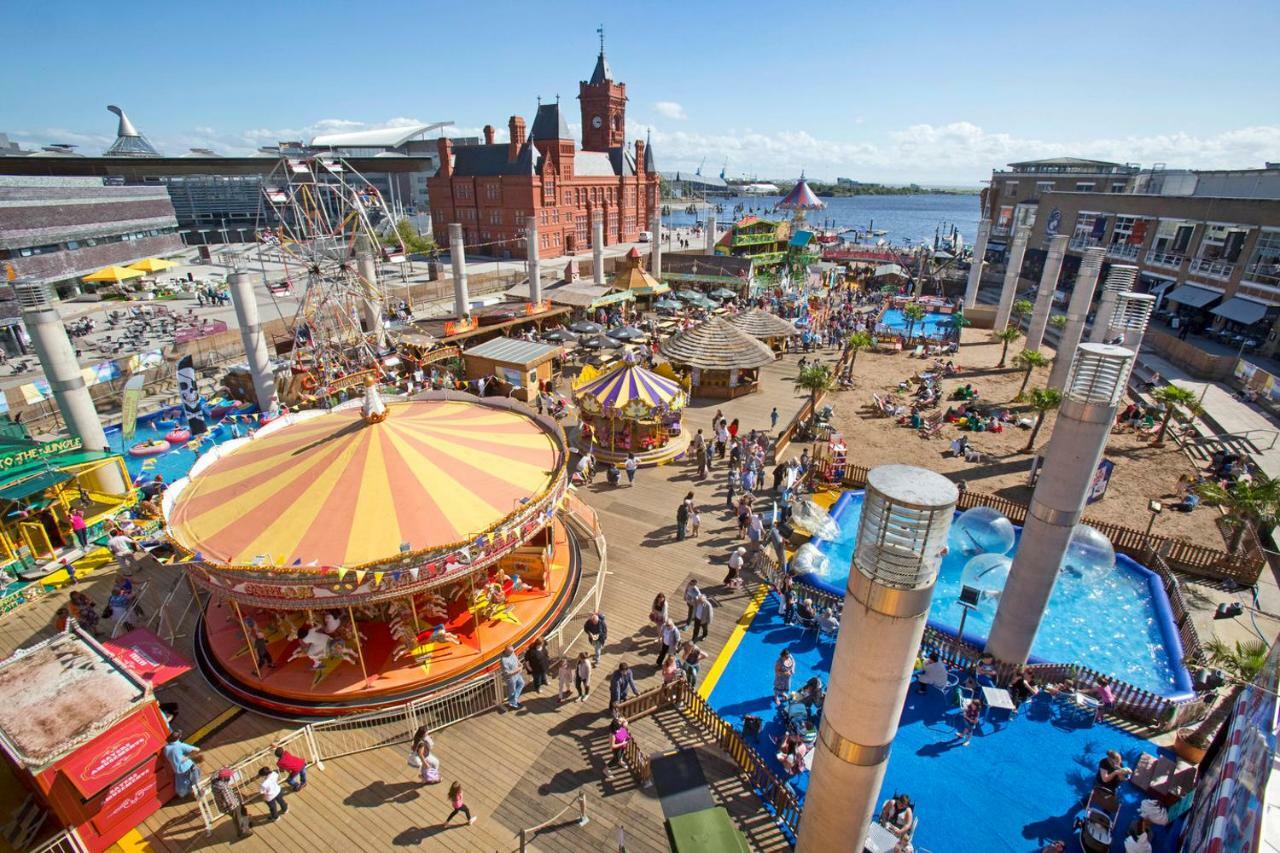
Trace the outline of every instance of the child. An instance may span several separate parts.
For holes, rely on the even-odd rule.
[[[266,767],[261,767],[258,772],[260,779],[260,792],[268,807],[271,822],[288,813],[288,806],[279,782],[279,774]]]
[[[700,511],[695,507],[690,516],[690,520],[691,536],[695,538],[698,537],[700,528]]]
[[[962,731],[958,731],[957,735],[962,738],[962,746],[967,746],[971,743],[972,733],[978,728],[981,708],[980,702],[976,699],[968,701],[964,709],[963,718],[964,727]]]
[[[455,781],[449,788],[447,796],[447,800],[451,804],[452,810],[444,822],[446,825],[450,823],[454,816],[460,812],[464,814],[468,821],[468,825],[474,824],[476,820],[465,803],[463,797],[461,782]]]
[[[559,693],[558,698],[560,702],[568,701],[570,694],[573,683],[575,666],[566,656],[562,655],[559,661],[558,678]]]
[[[589,697],[592,666],[586,652],[581,652],[578,656],[574,672],[574,684],[578,694],[577,702],[583,702]]]
[[[630,735],[624,720],[614,719],[610,723],[611,734],[611,744],[612,756],[609,763],[610,768],[618,766],[622,763],[627,745],[630,740]]]

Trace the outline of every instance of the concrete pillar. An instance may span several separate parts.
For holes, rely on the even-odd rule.
[[[384,320],[383,292],[379,282],[375,255],[372,242],[367,235],[361,235],[357,238],[356,251],[357,273],[362,281],[362,290],[360,305],[365,327],[373,341],[377,352],[383,352],[388,348]]]
[[[604,228],[604,219],[602,214],[597,212],[593,215],[592,226],[593,279],[594,284],[598,286],[605,286],[604,259],[604,247],[605,243]]]
[[[651,258],[651,274],[656,280],[661,281],[662,246],[661,237],[662,222],[660,208],[655,208],[652,219]]]
[[[16,281],[13,286],[23,313],[23,320],[56,404],[70,433],[80,438],[86,450],[111,451],[103,426],[78,363],[74,349],[64,327],[62,318],[52,305],[52,286],[42,283]],[[115,465],[102,467],[97,477],[98,485],[106,492],[120,495],[128,491],[128,485]]]
[[[1066,324],[1062,330],[1056,355],[1047,387],[1063,390],[1069,376],[1075,350],[1080,341],[1099,275],[1103,258],[1103,250],[1099,246],[1085,249],[1068,306]]]
[[[896,734],[958,494],[953,483],[932,471],[905,465],[884,465],[869,473],[859,532],[845,596],[845,614],[838,636],[805,806],[799,830],[797,853],[817,853],[859,849],[874,816],[892,741]]]
[[[1109,269],[1099,300],[1099,305],[1094,321],[1087,338],[1088,342],[1105,342],[1110,339],[1109,328],[1115,310],[1117,295],[1133,291],[1139,268],[1132,265],[1112,265]]]
[[[1049,245],[1026,338],[1025,350],[1037,350],[1041,348],[1061,267],[1069,239],[1067,235],[1056,235],[1050,238]]]
[[[469,317],[469,295],[466,268],[464,239],[462,225],[458,223],[451,223],[449,227],[450,249],[454,290],[455,308],[454,313],[459,318]]]
[[[261,412],[268,413],[278,409],[275,381],[266,340],[261,324],[251,274],[235,271],[228,276],[229,291],[240,332],[255,392],[255,400]]]
[[[717,224],[717,217],[714,210],[709,210],[707,216],[705,243],[705,253],[708,255],[714,255],[715,251]]]
[[[1079,522],[1097,466],[1104,452],[1132,368],[1134,353],[1126,348],[1086,342],[1077,349],[1068,386],[1054,426],[1007,581],[999,602],[985,650],[1002,661],[1020,664],[1027,662],[1074,526]]]
[[[1003,282],[993,328],[996,333],[1004,330],[1009,324],[1012,305],[1017,291],[1017,287],[1026,247],[1030,233],[1030,226],[1018,226],[1011,245],[1008,262]]]
[[[1119,337],[1121,341],[1120,345],[1134,352],[1136,357],[1150,319],[1155,307],[1156,297],[1150,294],[1128,292],[1116,294],[1114,309],[1108,321],[1107,341]]]
[[[526,230],[527,254],[530,302],[536,304],[542,302],[542,295],[539,248],[539,242],[536,217],[531,216],[527,219]]]
[[[973,248],[972,262],[967,281],[963,305],[964,309],[970,309],[976,305],[981,281],[981,277],[985,264],[984,258],[990,232],[991,225],[990,220],[985,218],[980,221]]]

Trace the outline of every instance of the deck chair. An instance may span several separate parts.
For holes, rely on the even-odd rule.
[[[925,349],[923,345],[917,345],[912,351],[909,355],[909,357],[919,358],[923,358]]]

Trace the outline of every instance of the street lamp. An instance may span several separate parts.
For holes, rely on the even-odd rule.
[[[1157,517],[1163,510],[1163,505],[1161,501],[1152,499],[1148,503],[1148,508],[1151,513],[1151,516],[1146,531],[1145,537],[1149,542],[1154,524]]]

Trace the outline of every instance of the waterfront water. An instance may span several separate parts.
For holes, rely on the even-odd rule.
[[[935,229],[956,225],[967,245],[971,244],[976,234],[979,217],[979,197],[974,195],[921,194],[909,195],[857,196],[821,199],[828,205],[825,209],[809,212],[808,221],[815,226],[828,225],[838,228],[851,227],[866,229],[874,223],[875,230],[884,229],[887,233],[881,238],[897,246],[916,245],[925,240],[932,244]],[[745,212],[768,217],[789,217],[786,211],[773,212],[774,206],[783,196],[747,196],[714,200],[724,211],[717,216],[722,225],[734,218],[734,208],[742,203]],[[686,227],[695,223],[695,216],[686,212],[685,208],[674,201],[670,206],[671,214],[663,219],[668,226]],[[706,212],[704,207],[696,216],[697,221],[704,220]]]

